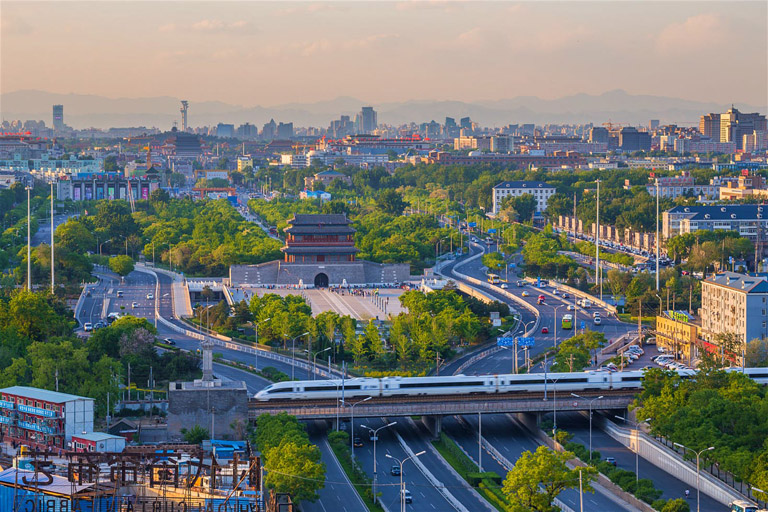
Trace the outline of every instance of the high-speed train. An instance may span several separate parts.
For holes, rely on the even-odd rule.
[[[272,384],[257,393],[254,397],[260,401],[302,399],[326,399],[364,397],[387,397],[433,395],[459,395],[538,392],[543,392],[545,388],[545,373],[519,374],[465,376],[360,378],[314,381],[291,381]],[[557,392],[615,390],[625,389],[630,390],[641,389],[644,371],[603,372],[588,371],[575,373],[549,373],[546,377],[546,386],[550,391],[554,387]],[[768,368],[748,368],[743,371],[759,383],[768,385]],[[696,375],[696,370],[678,370],[678,374],[685,379]]]

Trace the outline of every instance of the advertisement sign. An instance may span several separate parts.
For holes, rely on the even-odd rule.
[[[114,200],[115,198],[115,191],[114,186],[109,186],[108,189],[108,199],[110,200]]]

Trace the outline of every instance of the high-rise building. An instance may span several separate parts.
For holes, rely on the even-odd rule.
[[[258,131],[257,127],[247,122],[238,127],[236,134],[237,138],[242,139],[255,139],[258,135]]]
[[[471,133],[472,129],[472,122],[470,117],[465,117],[460,119],[460,126],[459,124],[460,129],[465,130],[469,133]]]
[[[603,127],[591,127],[589,134],[589,143],[608,143],[609,135],[608,130]]]
[[[53,127],[55,131],[63,131],[65,126],[64,122],[63,105],[53,105]]]
[[[356,119],[357,129],[360,134],[370,134],[374,132],[378,125],[377,118],[377,114],[373,107],[362,107],[361,111],[357,114]]]
[[[224,137],[229,138],[234,137],[235,133],[235,129],[233,124],[218,123],[216,130],[216,137]]]
[[[649,132],[641,132],[633,127],[623,127],[619,133],[619,148],[624,151],[648,151],[651,147],[651,138]]]
[[[652,131],[658,129],[660,122],[658,119],[653,119],[649,121],[649,131]]]
[[[275,137],[277,129],[277,126],[273,118],[268,123],[264,124],[262,132],[261,137],[266,140],[273,140]]]
[[[720,114],[710,113],[711,114],[702,115],[700,119],[699,130],[703,136],[707,137],[717,142],[720,142]]]
[[[766,130],[766,117],[758,113],[742,113],[733,107],[725,113],[720,115],[720,142],[735,142],[737,149],[743,149],[743,136],[752,134],[755,130],[762,131]]]
[[[292,138],[294,134],[294,130],[293,123],[286,123],[280,122],[277,127],[277,139],[287,139]]]

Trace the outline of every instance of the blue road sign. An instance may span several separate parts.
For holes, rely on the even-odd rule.
[[[494,228],[489,228],[488,231],[488,233],[492,234],[497,232],[498,231]]]
[[[470,227],[476,227],[477,225],[477,223],[475,222],[469,222],[468,225]]]
[[[586,322],[582,321],[580,323],[580,329],[585,329],[585,323]]]
[[[534,346],[534,337],[519,337],[518,340],[518,346],[522,348],[529,348]]]
[[[537,287],[541,288],[541,278],[539,277],[537,277]]]
[[[497,346],[501,346],[505,347],[514,345],[514,338],[510,337],[498,337],[497,340]]]

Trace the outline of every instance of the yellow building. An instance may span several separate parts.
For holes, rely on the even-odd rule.
[[[700,327],[690,322],[690,318],[686,313],[675,311],[666,311],[663,316],[656,316],[656,341],[658,346],[675,355],[676,359],[681,359],[689,363],[697,357],[697,344],[699,328]]]

